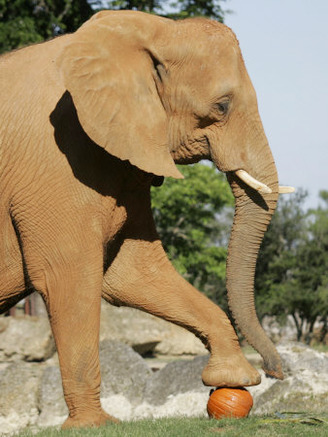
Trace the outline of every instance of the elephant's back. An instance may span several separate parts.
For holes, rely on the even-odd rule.
[[[61,80],[59,72],[56,66],[56,60],[63,46],[69,37],[68,35],[44,43],[32,45],[22,49],[11,52],[0,57],[0,93],[1,97],[0,104],[0,131],[3,142],[7,132],[12,139],[13,132],[25,131],[23,135],[25,138],[27,132],[32,130],[33,124],[42,122],[40,116],[46,117],[54,108],[57,102],[65,90]],[[15,135],[15,143],[18,139]]]
[[[56,59],[66,41],[69,36],[63,36],[47,42],[30,46],[4,55],[0,57],[0,184],[3,183],[3,177],[17,168],[21,168],[26,159],[26,166],[31,166],[31,156],[34,161],[44,159],[44,155],[50,152],[50,145],[54,143],[53,136],[53,128],[50,121],[51,114],[65,90],[56,66]]]

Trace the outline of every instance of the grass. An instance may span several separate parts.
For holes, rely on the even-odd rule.
[[[277,436],[300,437],[323,437],[328,435],[328,417],[318,416],[315,417],[304,413],[285,413],[280,415],[272,416],[252,417],[244,419],[239,419],[211,420],[204,418],[176,418],[143,420],[131,422],[123,422],[118,425],[111,425],[96,429],[85,429],[60,431],[54,428],[47,428],[35,434],[31,432],[23,432],[15,435],[19,437],[58,437],[103,437],[107,436],[114,437],[194,437],[198,436],[211,437],[221,436],[228,437],[273,437]]]
[[[311,345],[311,347],[319,352],[322,352],[327,353],[328,351],[328,345],[322,344],[323,343],[319,343],[317,344]]]

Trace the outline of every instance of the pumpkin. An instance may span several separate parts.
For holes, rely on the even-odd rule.
[[[251,394],[244,388],[220,388],[211,391],[209,399],[207,405],[207,410],[210,418],[215,418],[217,419],[231,417],[235,418],[239,418],[246,417],[249,413],[253,405],[253,400]]]

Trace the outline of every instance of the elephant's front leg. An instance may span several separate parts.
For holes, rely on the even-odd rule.
[[[48,272],[46,279],[47,287],[45,299],[58,352],[65,399],[69,410],[69,416],[62,428],[99,426],[109,421],[117,421],[102,410],[100,402],[100,372],[98,347],[99,341],[101,286],[103,274],[102,269],[102,258],[99,253],[81,262],[77,262],[63,269],[63,265],[58,266],[52,273]],[[98,257],[99,262],[95,263]]]
[[[200,338],[211,353],[208,364],[202,374],[203,382],[210,386],[246,386],[258,384],[260,380],[260,375],[247,361],[241,351],[237,337],[227,317],[223,311],[181,277],[175,270],[167,258],[160,241],[154,239],[155,233],[150,235],[145,239],[132,238],[131,232],[123,242],[118,253],[106,273],[103,288],[103,296],[110,302],[135,307],[184,327],[194,333]],[[152,229],[150,222],[146,229]],[[145,234],[146,223],[143,232]]]

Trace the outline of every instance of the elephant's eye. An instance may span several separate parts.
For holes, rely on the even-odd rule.
[[[228,111],[229,107],[229,100],[225,100],[216,104],[216,108],[220,115],[226,115]]]

